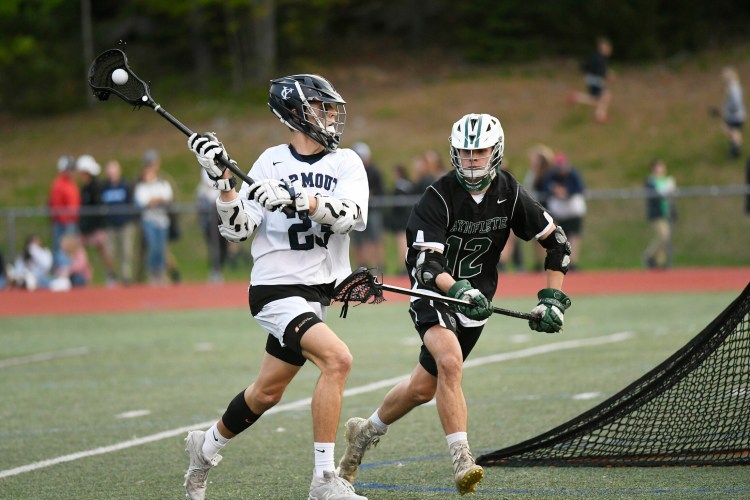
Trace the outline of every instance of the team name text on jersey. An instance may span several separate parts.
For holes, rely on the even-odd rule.
[[[456,220],[453,225],[450,231],[452,233],[464,233],[468,234],[487,233],[492,231],[506,229],[508,217],[495,217],[487,220],[479,221]]]
[[[309,172],[307,173],[301,173],[301,180],[303,187],[308,188],[313,187],[326,190],[330,192],[334,189],[338,181],[338,179],[329,175],[322,174],[322,173]],[[297,174],[289,174],[289,180],[293,182],[300,178]]]

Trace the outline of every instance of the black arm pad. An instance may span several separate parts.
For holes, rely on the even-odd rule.
[[[437,276],[445,271],[446,260],[443,254],[434,250],[428,249],[420,252],[417,258],[416,267],[416,277],[419,284],[426,288],[442,293],[437,287],[435,283]]]
[[[559,271],[566,275],[570,261],[571,247],[569,242],[561,226],[557,226],[555,230],[543,240],[539,240],[539,243],[545,248],[547,253],[544,264],[545,270]]]

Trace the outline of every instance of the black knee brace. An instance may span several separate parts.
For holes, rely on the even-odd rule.
[[[261,415],[255,414],[248,406],[244,398],[244,389],[231,401],[222,417],[222,421],[225,427],[235,434],[238,434],[244,431],[259,419]]]

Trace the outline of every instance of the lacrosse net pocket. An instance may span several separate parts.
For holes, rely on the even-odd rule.
[[[376,276],[372,275],[367,267],[360,267],[335,287],[334,291],[333,300],[339,302],[343,303],[340,317],[345,318],[348,311],[349,302],[362,303],[372,303],[377,304],[385,301],[383,294],[382,287],[380,287]]]
[[[148,85],[135,74],[129,67],[125,53],[119,49],[111,49],[104,52],[97,57],[90,67],[88,76],[89,84],[95,96],[100,100],[107,100],[111,92],[127,102],[137,107],[144,105],[151,105],[153,101],[150,97]],[[116,69],[122,69],[129,75],[126,82],[122,84],[116,84],[111,77]]]

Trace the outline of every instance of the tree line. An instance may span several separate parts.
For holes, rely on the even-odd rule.
[[[137,64],[137,70],[154,78],[182,78],[191,83],[189,91],[217,87],[234,93],[265,86],[270,76],[308,66],[314,61],[354,60],[378,53],[382,61],[395,52],[416,58],[430,50],[462,63],[495,65],[555,57],[580,57],[592,49],[594,39],[602,34],[613,40],[618,61],[637,62],[662,59],[710,48],[747,41],[750,16],[750,2],[715,0],[708,2],[678,2],[662,0],[476,0],[461,2],[446,0],[191,0],[120,0],[116,2],[95,2],[91,0],[3,0],[0,5],[0,112],[46,114],[80,109],[87,105],[86,71],[95,54],[120,45]]]

